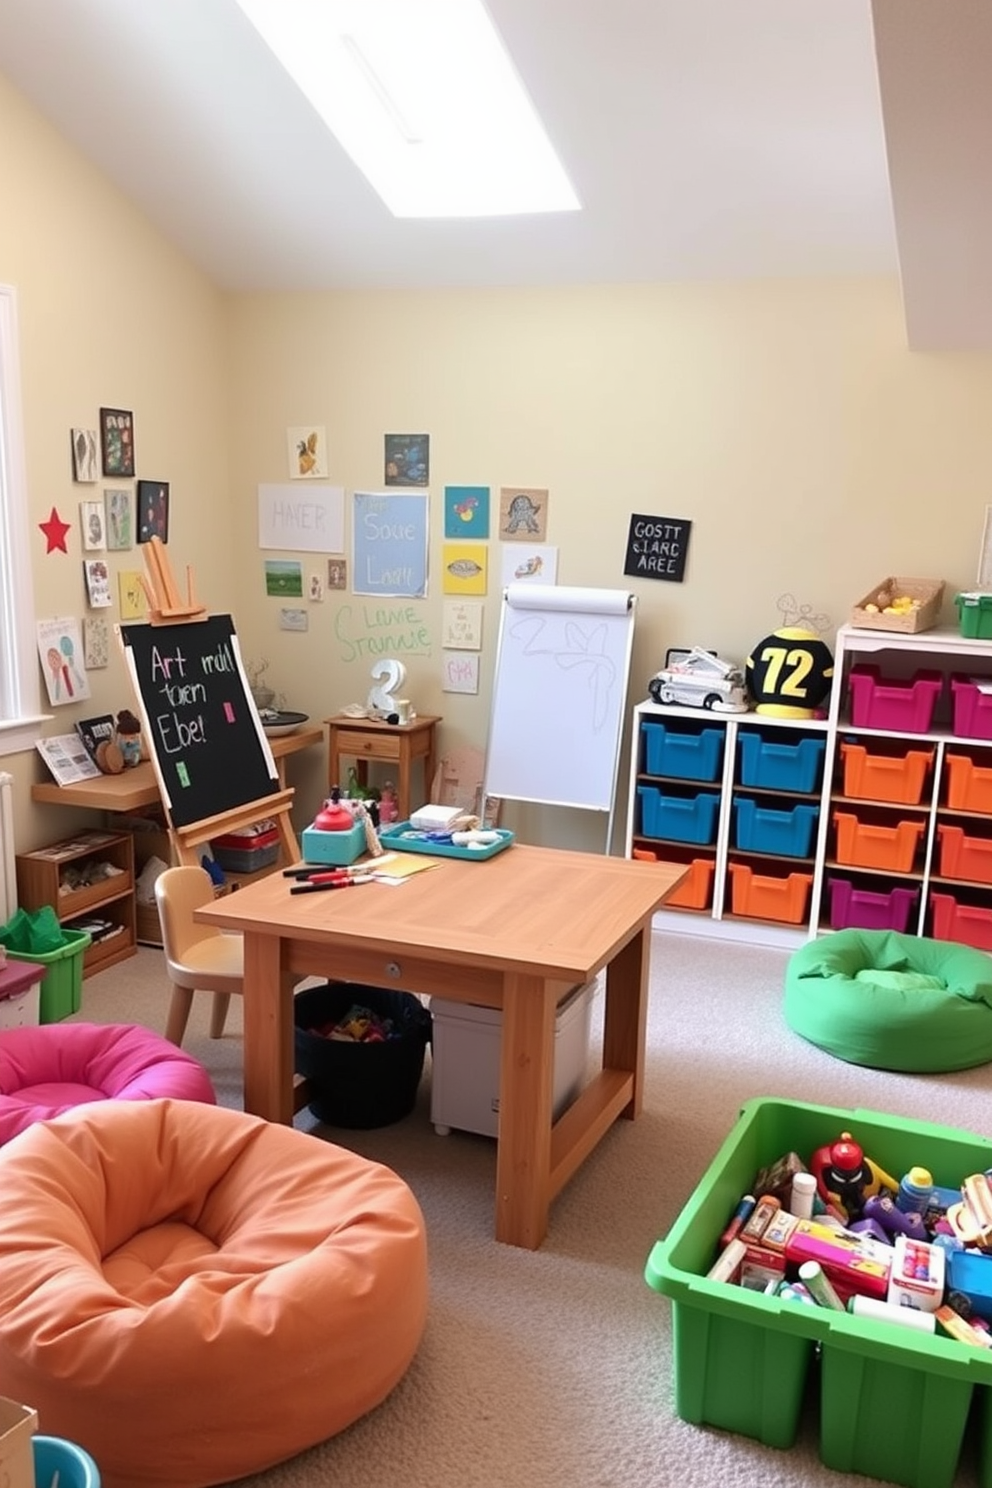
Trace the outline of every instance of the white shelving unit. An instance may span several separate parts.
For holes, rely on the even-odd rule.
[[[907,932],[961,940],[992,951],[992,642],[965,638],[955,631],[941,629],[916,634],[841,627],[835,642],[835,675],[828,716],[823,720],[792,720],[756,714],[725,715],[644,701],[634,709],[625,852],[652,851],[666,860],[707,862],[712,883],[702,908],[664,909],[657,923],[679,932],[790,947],[831,928],[831,885],[837,878],[851,887],[832,890],[856,895],[860,908],[870,901],[874,907],[899,888],[902,909],[915,894],[905,927]],[[921,670],[940,680],[939,698],[928,729],[853,726],[850,709],[850,673],[856,665],[877,666],[883,683],[908,683]],[[804,738],[823,739],[822,766],[811,792],[742,782],[742,737],[755,731],[766,744],[794,747]],[[733,912],[731,866],[740,862],[769,882],[797,872],[811,879],[802,918],[758,918]],[[845,793],[845,744],[863,747],[873,771],[901,768],[910,755],[926,754],[919,801],[893,801]],[[737,800],[752,800],[762,821],[777,823],[798,806],[812,806],[819,812],[807,853],[782,852],[774,839],[770,853],[741,847]],[[648,724],[663,723],[668,733],[697,738],[704,753],[718,743],[719,766],[714,779],[700,780],[648,770]],[[716,798],[713,830],[699,843],[673,840],[658,830],[657,801],[691,801],[701,793]],[[871,857],[904,822],[906,836],[917,838],[910,867],[902,870],[837,860],[837,813],[854,818],[855,855]],[[951,678],[977,678],[989,687],[977,709],[989,739],[955,732]],[[948,865],[955,848],[959,850],[953,875]]]

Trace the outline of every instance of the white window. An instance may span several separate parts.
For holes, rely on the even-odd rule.
[[[30,524],[21,409],[16,291],[0,284],[0,755],[31,749],[40,734],[38,671],[29,536]]]

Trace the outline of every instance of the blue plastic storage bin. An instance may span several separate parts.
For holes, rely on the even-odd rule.
[[[641,724],[645,743],[645,764],[647,773],[695,781],[716,781],[722,764],[725,730],[718,728],[705,727],[691,732],[674,730],[666,724],[645,721]]]
[[[711,793],[700,793],[694,796],[678,797],[664,795],[657,787],[639,785],[637,789],[641,804],[642,832],[643,836],[704,845],[713,843],[716,837],[719,796]]]
[[[810,855],[813,832],[819,818],[819,807],[799,803],[789,810],[778,810],[759,807],[753,800],[736,796],[733,801],[736,847],[741,850],[786,856],[805,857]]]
[[[741,730],[740,735],[740,764],[741,784],[752,787],[788,790],[811,793],[820,788],[826,739],[805,737],[793,744],[771,743],[756,732]]]

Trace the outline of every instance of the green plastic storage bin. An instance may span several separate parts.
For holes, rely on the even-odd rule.
[[[992,593],[976,592],[963,592],[955,596],[955,604],[958,610],[960,633],[968,638],[992,639]]]
[[[8,959],[34,962],[46,968],[41,979],[39,1020],[41,1024],[57,1022],[80,1010],[83,961],[84,952],[92,941],[89,933],[63,928],[64,946],[48,953],[22,953],[8,950]]]
[[[793,1149],[807,1160],[814,1151],[848,1130],[882,1170],[899,1174],[916,1164],[928,1167],[938,1185],[957,1188],[965,1176],[992,1168],[992,1141],[967,1132],[870,1111],[815,1106],[772,1098],[749,1101],[667,1236],[652,1248],[644,1274],[649,1286],[671,1298],[676,1411],[683,1420],[725,1428],[784,1449],[794,1444],[806,1385],[818,1376],[820,1400],[820,1456],[830,1468],[880,1477],[910,1488],[950,1488],[957,1468],[967,1418],[974,1399],[982,1415],[979,1455],[981,1488],[992,1488],[992,1414],[988,1409],[992,1378],[992,1352],[834,1311],[806,1306],[705,1278],[728,1220],[759,1170]],[[820,1370],[812,1371],[817,1344],[820,1349]]]

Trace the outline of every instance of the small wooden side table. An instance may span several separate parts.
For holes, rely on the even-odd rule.
[[[365,787],[368,779],[368,760],[375,760],[395,764],[397,769],[398,810],[402,820],[415,808],[428,802],[436,763],[436,726],[441,720],[440,716],[419,716],[407,724],[390,724],[383,721],[337,715],[324,720],[328,729],[328,788],[338,785],[344,788],[342,757],[355,758],[358,781]],[[415,760],[421,760],[423,771],[423,799],[415,804],[411,794],[411,766]]]

